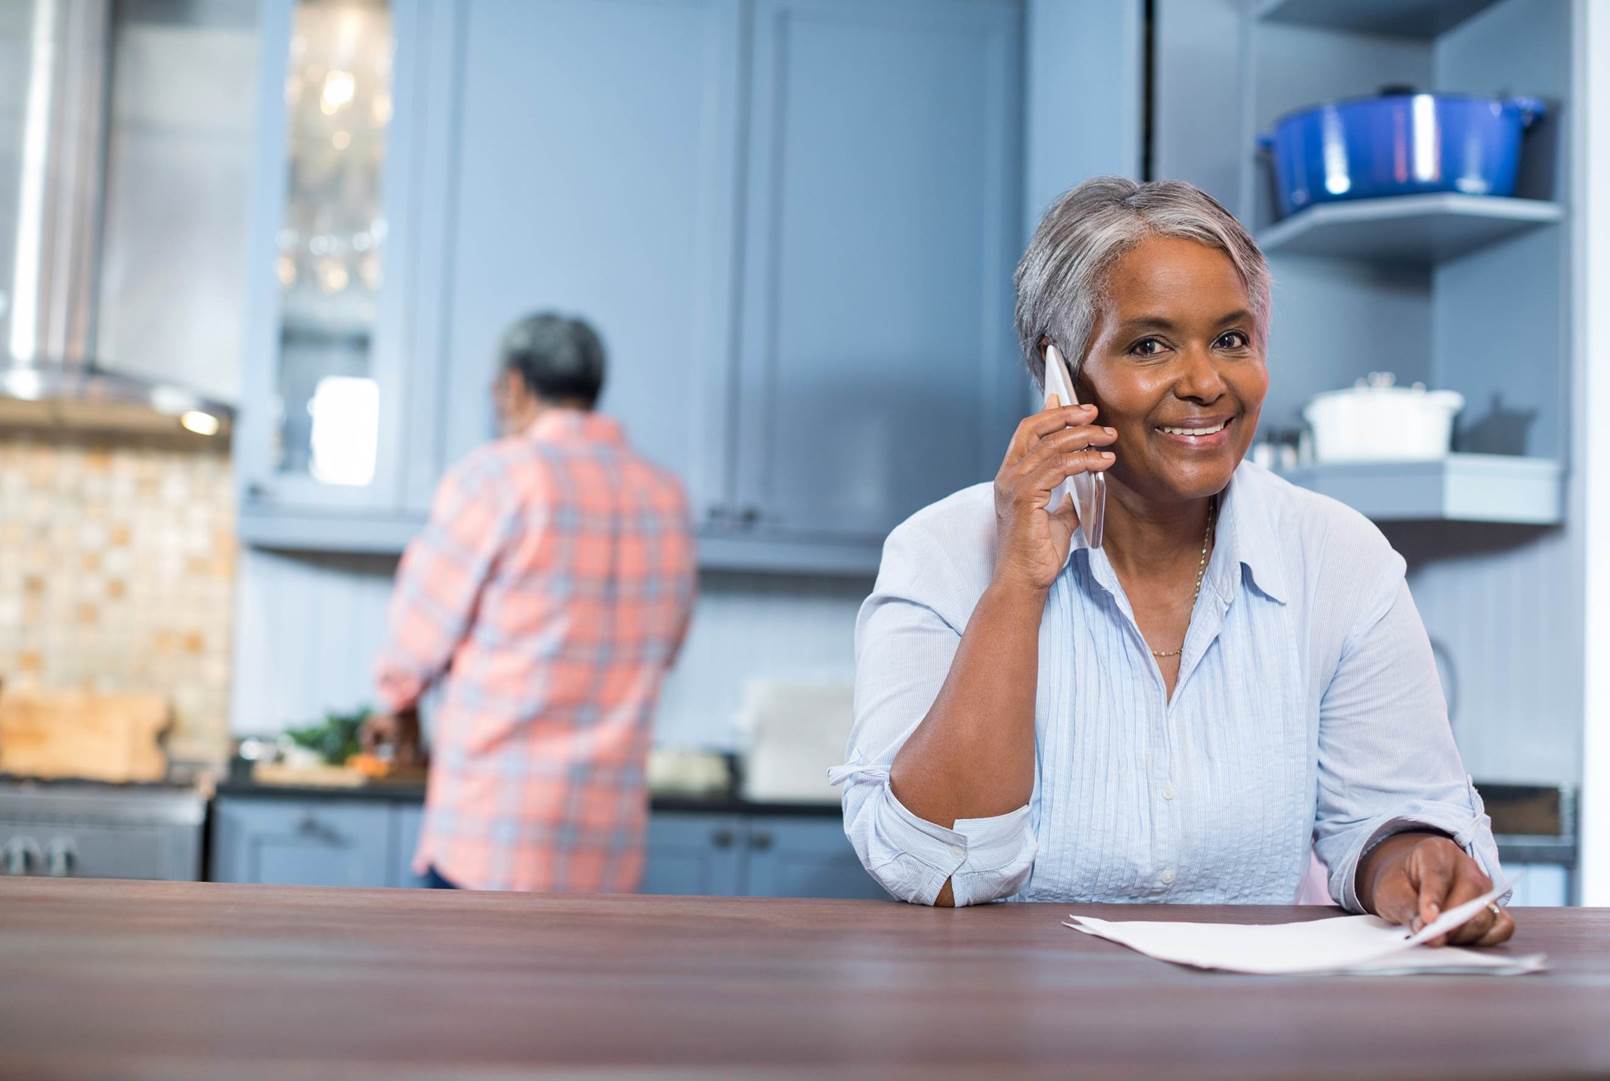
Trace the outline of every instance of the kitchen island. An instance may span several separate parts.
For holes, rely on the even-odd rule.
[[[1527,977],[1246,977],[1178,969],[1060,926],[1069,905],[999,905],[953,912],[885,902],[656,897],[548,898],[505,894],[0,878],[0,1078],[346,1078],[679,1077],[981,1078],[985,1077],[1462,1078],[1602,1076],[1610,1070],[1610,909],[1518,910],[1514,950],[1548,952],[1552,971]],[[1272,922],[1336,914],[1332,908],[1089,906],[1075,910],[1104,917]]]

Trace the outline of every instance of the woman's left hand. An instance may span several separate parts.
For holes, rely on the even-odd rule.
[[[1477,863],[1448,837],[1428,833],[1402,833],[1385,840],[1365,857],[1357,876],[1361,903],[1380,918],[1419,930],[1445,911],[1488,892],[1493,884]],[[1507,911],[1487,908],[1459,927],[1426,943],[1431,946],[1452,945],[1494,946],[1510,939],[1516,924]]]

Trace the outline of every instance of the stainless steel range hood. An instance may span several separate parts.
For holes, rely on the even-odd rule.
[[[234,411],[228,405],[178,384],[120,371],[97,353],[96,319],[107,157],[112,26],[112,0],[12,0],[0,4],[0,78],[10,83],[0,94],[0,261],[0,419],[31,418],[93,428],[175,430],[181,426],[208,436],[228,428]]]

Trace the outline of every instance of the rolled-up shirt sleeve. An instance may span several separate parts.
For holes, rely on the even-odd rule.
[[[1343,643],[1335,672],[1321,698],[1318,739],[1318,797],[1315,848],[1328,869],[1331,896],[1348,911],[1363,912],[1355,882],[1358,864],[1370,850],[1396,833],[1427,829],[1445,833],[1470,854],[1495,883],[1503,881],[1498,852],[1482,802],[1464,768],[1452,734],[1429,640],[1402,573],[1402,559],[1387,549],[1391,570],[1374,590],[1361,591],[1362,610]]]
[[[856,629],[855,720],[844,764],[830,771],[830,780],[841,785],[846,835],[867,871],[895,898],[932,905],[949,879],[957,907],[1005,898],[1020,891],[1030,875],[1037,847],[1026,806],[994,818],[956,820],[950,827],[922,820],[899,802],[890,787],[889,770],[896,755],[929,710],[947,676],[977,595],[952,572],[941,548],[907,522],[886,541],[877,584],[859,612]]]

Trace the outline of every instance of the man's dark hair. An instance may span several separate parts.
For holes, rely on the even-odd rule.
[[[583,320],[552,313],[539,313],[520,319],[504,334],[500,349],[504,369],[517,372],[531,393],[548,402],[578,401],[591,409],[601,392],[604,380],[605,358],[604,347],[597,333]]]

